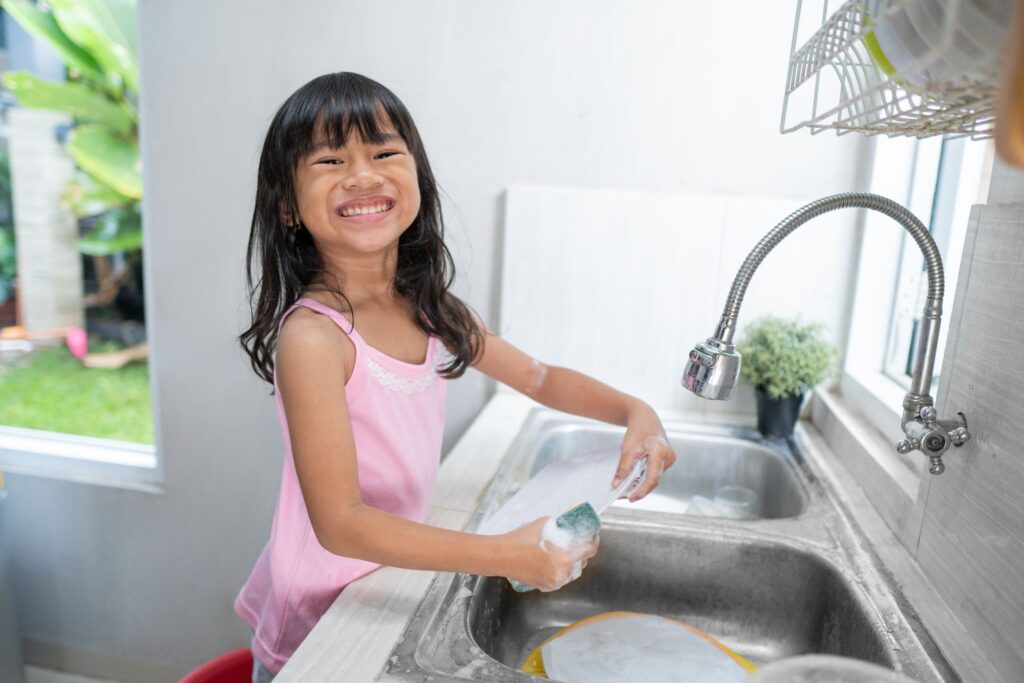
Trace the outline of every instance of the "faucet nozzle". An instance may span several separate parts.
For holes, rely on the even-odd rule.
[[[729,400],[736,386],[741,362],[741,356],[732,345],[713,338],[708,338],[703,343],[699,343],[690,351],[682,379],[683,386],[700,397],[713,400]]]

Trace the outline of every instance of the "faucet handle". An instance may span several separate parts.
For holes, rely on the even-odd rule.
[[[962,412],[958,413],[959,420],[939,420],[935,408],[930,405],[925,405],[918,411],[918,417],[905,423],[904,428],[907,437],[896,444],[896,450],[903,455],[919,448],[930,460],[930,473],[935,475],[943,473],[945,469],[941,456],[952,446],[961,446],[970,439],[966,418]]]
[[[963,445],[971,438],[968,429],[966,417],[963,412],[957,412],[960,419],[960,424],[949,430],[949,436],[954,446],[959,447]]]
[[[920,446],[920,440],[913,438],[906,438],[896,444],[896,450],[901,454],[906,454],[914,450],[917,450]]]
[[[918,439],[909,437],[900,441],[896,446],[897,451],[902,454],[906,454],[921,447],[921,443]],[[930,465],[929,472],[934,475],[940,475],[945,471],[945,467],[943,463],[941,454],[929,454]]]

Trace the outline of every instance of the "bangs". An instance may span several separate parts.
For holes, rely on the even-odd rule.
[[[295,103],[294,116],[285,133],[293,167],[314,150],[319,143],[326,141],[334,148],[342,148],[353,133],[367,144],[382,144],[387,140],[392,130],[400,135],[412,152],[415,136],[410,134],[409,117],[402,104],[389,90],[367,79],[345,78],[351,74],[332,74],[313,82],[303,98]]]

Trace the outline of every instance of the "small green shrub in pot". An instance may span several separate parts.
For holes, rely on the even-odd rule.
[[[824,326],[819,323],[805,323],[797,319],[766,316],[749,323],[737,348],[742,357],[741,376],[757,389],[759,430],[765,434],[785,437],[791,434],[805,392],[824,380],[835,370],[839,350],[827,341]]]

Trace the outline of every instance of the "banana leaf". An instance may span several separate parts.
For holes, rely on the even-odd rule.
[[[54,18],[65,34],[80,47],[90,53],[103,68],[112,83],[122,82],[132,94],[138,94],[138,73],[135,55],[135,6],[133,0],[49,0]]]
[[[3,224],[0,224],[0,274],[6,273],[13,276],[13,266],[15,262],[16,251],[12,226]]]
[[[11,194],[10,169],[9,151],[5,148],[0,148],[0,198],[9,198]]]
[[[105,77],[102,69],[96,59],[72,41],[61,29],[52,14],[38,9],[24,0],[2,0],[0,4],[27,32],[51,45],[60,56],[67,66],[94,80],[104,81]]]
[[[76,172],[76,177],[69,181],[61,193],[61,200],[77,217],[95,216],[111,209],[130,205],[137,201],[121,194],[108,185],[98,181],[80,169]]]
[[[115,209],[103,214],[87,234],[80,239],[79,244],[80,251],[85,254],[95,256],[106,256],[118,252],[128,252],[142,249],[143,239],[140,214],[137,206]]]
[[[68,149],[78,166],[87,172],[97,180],[108,185],[121,194],[132,199],[141,199],[142,193],[141,164],[137,142],[112,135],[106,128],[93,124],[84,124],[75,127],[69,136]]]
[[[13,289],[12,282],[17,270],[16,251],[13,235],[13,225],[0,225],[0,304],[10,298]]]
[[[3,85],[17,97],[19,104],[28,108],[54,110],[67,113],[77,120],[102,124],[117,134],[128,135],[133,131],[135,122],[134,113],[129,108],[115,103],[86,86],[72,82],[57,83],[45,81],[28,72],[7,72],[2,75]]]

